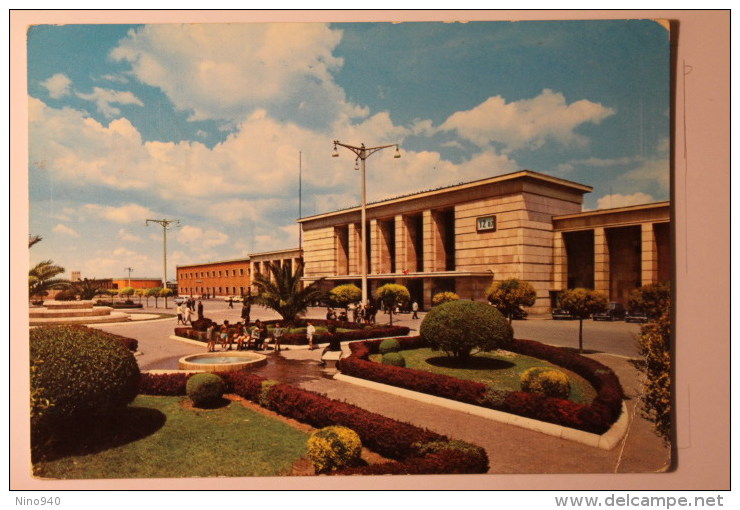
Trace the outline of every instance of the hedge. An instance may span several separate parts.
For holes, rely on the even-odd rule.
[[[503,399],[492,401],[485,396],[490,387],[480,382],[464,380],[449,376],[411,369],[386,365],[369,361],[369,355],[378,352],[380,340],[369,340],[350,344],[351,355],[338,361],[337,368],[344,374],[475,405],[599,434],[605,433],[619,417],[624,394],[618,379],[612,370],[598,362],[563,349],[528,340],[514,340],[509,349],[520,354],[542,359],[572,371],[585,378],[597,392],[597,396],[588,406],[568,400],[531,394],[519,391],[508,392]],[[421,337],[399,338],[402,350],[427,347]]]
[[[282,415],[319,428],[334,425],[340,425],[354,430],[360,437],[364,446],[393,461],[386,463],[336,470],[331,475],[420,474],[462,474],[485,473],[490,468],[486,451],[478,446],[458,441],[452,441],[445,436],[371,412],[350,404],[330,399],[322,395],[281,383],[272,385],[265,396],[262,383],[268,379],[243,371],[221,373],[227,387],[226,392],[234,393],[257,404],[266,403],[268,408]],[[173,373],[169,374],[142,374],[140,393],[156,395],[183,395],[189,373]],[[430,443],[450,443],[450,448],[425,454]]]

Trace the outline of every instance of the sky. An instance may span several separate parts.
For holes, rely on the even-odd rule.
[[[163,277],[163,228],[145,220],[180,220],[167,231],[167,276],[173,280],[177,265],[236,259],[256,253],[298,246],[297,218],[360,205],[360,172],[354,171],[355,154],[340,147],[338,158],[332,158],[333,140],[356,146],[398,144],[402,157],[395,160],[393,147],[367,158],[367,200],[372,201],[528,169],[594,187],[585,197],[584,209],[610,208],[666,200],[670,198],[670,109],[669,34],[665,28],[649,20],[599,20],[442,23],[272,23],[117,25],[35,25],[28,30],[29,184],[29,233],[44,238],[30,250],[31,264],[48,259],[87,278],[125,278],[132,267],[131,278]]]

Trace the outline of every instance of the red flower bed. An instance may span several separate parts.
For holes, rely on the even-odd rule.
[[[488,459],[485,450],[477,446],[459,441],[451,441],[445,436],[371,412],[347,403],[333,400],[319,394],[296,388],[286,384],[277,384],[264,390],[262,383],[268,379],[243,371],[219,373],[226,383],[227,390],[258,404],[266,402],[268,408],[282,415],[319,428],[331,425],[341,425],[352,429],[359,435],[364,446],[395,461],[357,468],[338,470],[332,473],[341,475],[360,474],[461,474],[484,473],[488,471]],[[140,393],[162,395],[184,395],[186,382],[190,374],[142,374]],[[428,443],[450,445],[449,449],[424,454],[425,447]]]
[[[371,340],[350,344],[351,356],[340,360],[337,366],[342,373],[348,375],[462,402],[490,408],[526,417],[600,434],[605,433],[620,415],[623,392],[618,379],[612,370],[602,364],[564,349],[545,345],[529,340],[514,340],[510,350],[525,355],[543,359],[581,375],[593,385],[598,395],[589,406],[562,399],[541,396],[518,391],[507,393],[502,399],[493,402],[486,399],[487,385],[474,381],[468,381],[444,375],[370,362],[368,356],[377,352],[381,341]],[[426,346],[421,337],[399,339],[402,350]]]

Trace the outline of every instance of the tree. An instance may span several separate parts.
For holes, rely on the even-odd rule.
[[[132,287],[125,287],[120,291],[120,295],[126,298],[127,301],[130,301],[131,296],[135,294],[135,289]]]
[[[146,296],[147,296],[147,307],[148,305],[148,298],[150,297],[154,297],[155,299],[155,308],[159,307],[158,306],[158,298],[162,296],[160,294],[163,289],[160,287],[156,287],[148,289]]]
[[[448,356],[452,356],[463,361],[479,352],[487,352],[499,348],[506,348],[511,342],[513,338],[513,332],[511,326],[503,315],[494,307],[482,302],[458,300],[441,304],[432,308],[425,317],[420,327],[420,335],[434,348],[444,351]]]
[[[653,423],[655,432],[667,445],[671,440],[671,401],[672,392],[671,363],[671,337],[670,300],[664,302],[665,307],[654,323],[646,324],[641,327],[641,332],[638,338],[638,346],[640,353],[645,359],[644,365],[637,365],[645,377],[642,384],[643,390],[641,398],[641,411],[643,416]]]
[[[393,314],[396,307],[406,305],[411,299],[408,289],[404,286],[399,284],[386,284],[376,289],[376,298],[382,303],[389,314],[390,325],[393,325]]]
[[[361,301],[362,292],[360,288],[353,284],[344,284],[336,287],[330,291],[331,301],[337,306],[346,308],[351,303]]]
[[[48,291],[54,289],[64,289],[69,288],[70,284],[69,280],[56,277],[65,272],[64,268],[54,264],[51,260],[47,260],[37,263],[29,272],[29,297],[42,297],[48,295]]]
[[[592,314],[607,310],[608,302],[606,296],[600,292],[583,288],[576,288],[568,290],[562,292],[559,297],[559,307],[570,312],[573,317],[579,319],[579,351],[583,353],[583,320],[589,318]]]
[[[447,302],[459,300],[459,295],[453,292],[439,292],[433,296],[432,301],[432,306],[437,306]]]
[[[522,306],[530,306],[534,305],[536,297],[536,292],[534,288],[528,281],[520,280],[516,278],[509,278],[509,279],[493,282],[487,293],[487,299],[492,304],[507,317],[511,324],[513,314],[519,310]]]
[[[165,310],[168,306],[167,303],[167,299],[168,297],[173,295],[174,293],[173,289],[167,288],[161,288],[159,292],[159,296],[164,298],[165,302]]]
[[[292,273],[289,266],[279,266],[268,264],[269,272],[257,275],[252,282],[257,290],[257,295],[252,297],[254,302],[276,311],[287,324],[292,324],[300,314],[304,313],[313,301],[326,299],[327,293],[319,288],[323,278],[303,288],[302,280],[304,268],[300,262]]]
[[[85,279],[73,283],[73,287],[76,293],[80,295],[80,299],[85,300],[92,300],[95,296],[104,292],[103,283],[94,278],[90,279],[84,278]]]
[[[634,290],[630,295],[628,302],[628,308],[633,311],[640,311],[644,313],[651,319],[658,319],[670,306],[671,297],[670,294],[670,285],[666,283],[654,283],[646,285]]]
[[[135,291],[135,295],[139,297],[139,302],[141,305],[142,299],[142,297],[146,295],[146,289],[136,289]]]

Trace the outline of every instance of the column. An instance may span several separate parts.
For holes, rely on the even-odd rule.
[[[349,274],[359,275],[361,272],[361,234],[360,225],[356,223],[351,223],[349,226],[349,238],[348,242],[349,248],[348,262],[349,270]]]
[[[423,210],[423,244],[423,265],[422,272],[434,272],[435,256],[433,240],[434,220],[431,210]]]
[[[610,269],[609,252],[606,231],[603,227],[594,228],[594,289],[603,292],[609,299]]]
[[[562,232],[553,232],[553,267],[552,290],[567,290],[568,269],[567,252],[566,253],[565,243]]]
[[[407,238],[407,229],[406,224],[402,215],[398,215],[394,217],[395,239],[395,267],[391,269],[396,273],[403,273],[403,271],[409,269],[407,261],[407,249],[408,245]]]
[[[645,285],[655,283],[658,279],[658,258],[657,247],[653,223],[641,224],[641,285]]]
[[[368,274],[375,274],[380,273],[380,241],[379,224],[377,219],[373,219],[369,221],[369,226],[368,230],[369,238],[365,241],[370,243],[370,255],[368,258],[369,263]]]

